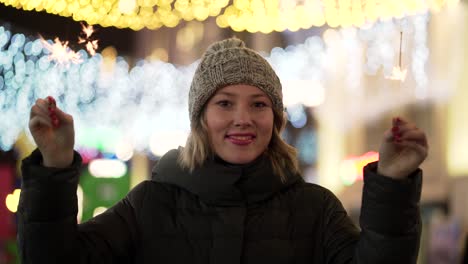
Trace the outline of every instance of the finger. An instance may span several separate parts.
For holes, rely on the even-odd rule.
[[[54,110],[58,107],[54,98],[50,96],[49,96],[44,99],[42,98],[37,99],[36,102],[36,103],[40,108],[49,113],[52,110]]]
[[[404,133],[406,131],[417,129],[418,129],[415,124],[411,123],[405,123],[407,124],[402,124],[395,126],[392,127],[392,132],[397,132]]]
[[[399,126],[408,124],[409,122],[408,120],[403,118],[399,116],[392,118],[392,126]]]
[[[72,116],[64,112],[59,108],[57,107],[55,111],[57,117],[60,121],[68,123],[72,123],[73,121],[73,120]]]
[[[384,137],[384,141],[387,142],[392,142],[394,139],[394,135],[392,131],[393,130],[388,129],[390,130],[385,131],[383,137]]]
[[[31,119],[35,116],[41,115],[40,116],[48,117],[49,115],[46,110],[45,112],[38,104],[36,104],[31,107],[30,115],[30,119]]]
[[[414,123],[406,121],[406,120],[398,118],[394,118],[392,122],[394,123],[394,125],[391,129],[391,131],[395,140],[400,140],[402,136],[403,135],[409,131],[418,129]]]
[[[44,110],[44,106],[43,102],[38,101],[31,109],[30,118],[30,120],[37,116],[39,116],[44,120],[45,120],[49,123],[50,123],[55,127],[57,127],[57,118],[55,114],[52,115],[50,112]],[[42,123],[32,123],[35,125],[39,125]]]
[[[44,115],[48,115],[50,114],[50,110],[48,108],[48,104],[45,100],[41,99],[38,99],[36,102],[37,107],[39,108]]]
[[[404,132],[400,138],[403,141],[411,141],[416,143],[422,146],[427,147],[428,145],[426,136],[424,132],[418,129],[413,129],[415,130],[406,131],[405,134]]]
[[[55,107],[56,105],[56,100],[51,96],[47,96],[46,99],[47,101],[51,107]]]
[[[40,101],[42,99],[37,99],[34,105],[32,105],[30,112],[30,120],[33,116],[33,114],[38,114],[42,112],[43,112],[43,111],[40,105],[41,104]]]
[[[60,120],[64,121],[68,121],[68,122],[72,121],[72,116],[61,110],[57,105],[56,101],[52,96],[48,96],[44,101],[47,103],[48,111],[50,112],[49,108],[50,109],[52,109],[54,113],[58,118]]]
[[[388,142],[395,140],[401,140],[403,135],[409,132],[410,131],[416,130],[418,128],[413,128],[405,127],[402,129],[397,128],[399,127],[393,127],[393,128],[386,131],[385,130],[384,136],[384,140]],[[398,129],[395,129],[396,128]]]
[[[72,120],[71,116],[62,111],[61,109],[57,107],[57,104],[55,100],[52,96],[47,96],[45,99],[41,99],[37,102],[43,111],[47,112],[51,119],[52,123],[55,127],[59,127],[60,123],[72,123],[73,120]]]
[[[402,142],[394,143],[400,146],[402,148],[410,149],[416,152],[420,156],[421,160],[425,159],[427,157],[428,153],[428,148],[417,143],[412,141],[400,141]]]
[[[42,128],[43,127],[48,127],[52,128],[53,126],[52,122],[51,122],[50,118],[45,117],[41,115],[36,115],[32,117],[29,122],[29,127],[31,131]]]

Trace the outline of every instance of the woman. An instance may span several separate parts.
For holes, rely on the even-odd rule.
[[[32,108],[29,126],[38,147],[22,164],[23,182],[19,208],[19,247],[23,263],[268,263],[416,263],[421,225],[418,206],[420,196],[422,172],[418,168],[427,155],[426,135],[411,123],[399,118],[393,119],[393,127],[385,132],[380,151],[380,162],[367,165],[364,171],[365,182],[361,215],[361,232],[354,226],[337,198],[325,188],[304,182],[300,176],[295,151],[281,139],[280,132],[285,122],[280,81],[269,64],[257,53],[249,49],[239,39],[229,39],[213,44],[205,53],[196,71],[189,93],[189,109],[191,132],[185,147],[170,151],[162,157],[153,170],[152,180],[139,184],[126,197],[104,213],[80,225],[76,224],[77,202],[76,194],[81,158],[74,150],[73,118],[44,99],[39,99]]]

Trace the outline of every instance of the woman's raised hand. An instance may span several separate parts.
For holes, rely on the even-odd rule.
[[[392,120],[392,128],[388,129],[384,134],[379,153],[378,172],[379,174],[396,179],[403,179],[416,170],[425,159],[428,153],[428,145],[425,133],[416,127],[416,125],[399,117]]]
[[[29,128],[36,144],[43,157],[43,165],[47,167],[52,167],[63,168],[69,166],[73,162],[74,132],[73,117],[59,109],[56,105],[55,99],[50,96],[44,99],[37,99],[35,104],[31,108],[29,124]]]

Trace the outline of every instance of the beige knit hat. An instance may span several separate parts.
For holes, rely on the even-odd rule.
[[[272,100],[274,113],[283,113],[282,91],[282,87],[278,77],[268,62],[256,52],[246,47],[244,42],[236,38],[230,38],[212,44],[207,50],[203,56],[195,72],[189,92],[189,111],[191,126],[193,127],[199,117],[204,106],[218,88],[236,84],[246,84],[254,86],[265,92]]]

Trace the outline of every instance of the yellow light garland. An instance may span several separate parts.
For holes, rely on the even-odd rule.
[[[174,27],[178,25],[181,20],[190,21],[194,19],[203,21],[210,17],[216,17],[217,25],[224,28],[229,27],[236,31],[243,31],[268,33],[274,31],[282,31],[287,30],[294,31],[327,24],[331,27],[361,26],[368,22],[373,22],[379,19],[386,19],[408,15],[427,10],[438,11],[444,6],[456,3],[460,0],[432,0],[428,1],[414,0],[275,0],[233,0],[231,6],[229,0],[0,0],[5,5],[28,10],[45,11],[50,13],[73,18],[78,21],[86,21],[89,25],[98,24],[105,27],[112,26],[120,28],[130,28],[134,30],[139,30],[143,28],[156,29],[163,26]],[[223,8],[224,12],[220,14]]]

